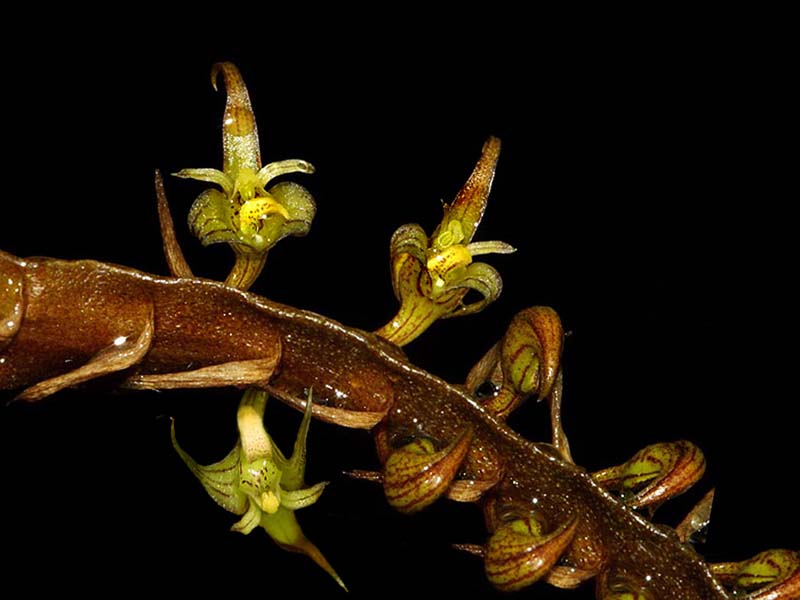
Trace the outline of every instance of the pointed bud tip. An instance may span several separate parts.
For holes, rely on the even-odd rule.
[[[501,147],[501,139],[493,135],[488,137],[483,146],[481,150],[485,153],[492,152],[498,155]]]
[[[215,92],[218,92],[218,82],[219,74],[225,67],[227,65],[233,66],[232,63],[226,62],[217,62],[212,65],[210,76],[211,85]]]

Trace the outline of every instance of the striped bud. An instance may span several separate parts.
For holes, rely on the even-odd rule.
[[[533,517],[508,521],[499,526],[487,542],[485,557],[485,568],[488,579],[497,588],[503,591],[515,591],[534,583],[547,574],[570,544],[575,534],[578,522],[576,518],[547,534],[543,533],[541,524]]]
[[[505,418],[529,397],[536,394],[539,399],[547,397],[551,391],[558,375],[563,344],[563,329],[557,313],[550,307],[535,306],[520,312],[513,319],[501,343],[501,354],[500,363],[502,367],[503,385],[497,394],[487,399],[484,406],[500,418]]]
[[[662,502],[683,493],[701,478],[705,470],[705,459],[701,450],[689,441],[676,441],[678,442],[653,444],[641,450],[624,464],[608,468],[593,474],[594,479],[604,487],[627,494],[632,492],[635,494],[626,502],[635,509]]]
[[[466,456],[472,437],[472,430],[468,428],[443,450],[436,451],[432,441],[426,438],[420,438],[390,453],[384,467],[384,475],[383,482],[385,494],[390,505],[401,512],[412,513],[420,510],[428,506],[445,493],[458,472],[460,466]]]
[[[737,592],[742,590],[750,592],[746,600],[795,600],[800,597],[800,552],[781,549],[775,549],[762,552],[748,560],[734,563],[722,563],[710,565],[712,572],[721,583]]]

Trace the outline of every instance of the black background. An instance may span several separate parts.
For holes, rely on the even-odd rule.
[[[768,547],[797,547],[795,382],[796,278],[796,136],[789,127],[793,71],[787,67],[788,42],[770,22],[710,20],[696,26],[658,27],[646,19],[634,29],[543,23],[522,32],[486,24],[473,30],[419,26],[390,33],[378,27],[333,27],[319,37],[297,15],[245,34],[231,46],[216,39],[226,21],[177,29],[142,28],[124,37],[113,29],[40,35],[9,49],[5,73],[6,152],[0,247],[19,256],[89,257],[165,274],[152,191],[153,170],[221,166],[220,123],[224,99],[207,82],[212,62],[231,59],[240,66],[254,101],[265,162],[298,156],[316,164],[317,174],[294,178],[313,190],[319,209],[309,237],[281,242],[253,291],[365,329],[378,328],[396,309],[388,275],[388,239],[400,224],[417,221],[429,231],[468,175],[488,134],[502,137],[503,149],[489,208],[476,240],[503,239],[520,249],[515,255],[490,257],[506,283],[501,299],[480,315],[438,324],[406,350],[413,361],[451,381],[461,381],[470,366],[500,336],[514,312],[535,303],[556,307],[570,333],[565,352],[565,425],[577,461],[591,470],[621,462],[649,442],[686,438],[698,443],[708,458],[708,473],[696,489],[660,510],[656,519],[674,523],[712,485],[718,493],[707,543],[698,548],[712,560],[742,559]],[[172,416],[184,447],[204,463],[222,458],[234,442],[237,392],[105,393],[68,391],[35,406],[12,405],[0,410],[3,468],[3,578],[36,589],[207,592],[338,595],[338,588],[305,558],[280,551],[261,531],[245,537],[227,531],[236,518],[215,506],[170,448],[168,432]],[[369,435],[315,422],[311,428],[307,482],[332,481],[318,504],[297,514],[306,533],[324,552],[358,598],[387,592],[424,597],[449,593],[492,597],[479,560],[450,549],[451,542],[482,542],[485,536],[478,508],[445,501],[412,518],[390,511],[378,486],[346,479],[341,471],[377,465]],[[220,279],[230,264],[228,248],[203,249],[186,231],[182,218],[204,184],[167,178],[167,188],[184,249],[197,274]],[[276,401],[267,406],[268,429],[288,449],[300,416]],[[512,417],[511,424],[531,439],[545,439],[548,420],[544,406],[529,405]],[[539,584],[537,598],[591,598],[591,587],[567,593]]]

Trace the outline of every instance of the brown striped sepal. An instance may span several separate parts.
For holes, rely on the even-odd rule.
[[[534,516],[505,522],[496,529],[487,542],[484,558],[486,575],[491,583],[497,588],[503,591],[516,591],[532,584],[548,574],[572,541],[578,525],[577,517],[573,519],[549,533],[544,533],[541,524]]]
[[[472,437],[472,428],[466,428],[456,439],[443,449],[436,451],[433,442],[426,438],[418,438],[406,445],[391,452],[388,457],[384,466],[383,486],[386,497],[390,505],[401,512],[408,513],[416,512],[428,506],[444,494],[454,479],[467,453]]]
[[[375,333],[400,346],[405,345],[420,335],[437,320],[447,313],[455,310],[466,293],[466,289],[452,290],[446,294],[440,294],[434,302],[431,278],[425,267],[425,253],[427,245],[427,236],[422,228],[414,223],[401,226],[393,235],[390,246],[392,284],[396,298],[401,302],[396,316]]]
[[[750,592],[745,600],[800,600],[800,552],[782,549],[774,549],[765,551],[747,560],[739,562],[711,564],[711,570],[718,581],[735,593]]]
[[[485,209],[500,149],[500,141],[492,136],[484,145],[482,154],[472,174],[451,205],[445,205],[443,218],[430,238],[418,224],[403,225],[393,234],[390,245],[390,257],[393,290],[400,304],[397,315],[375,333],[400,346],[405,345],[420,335],[436,320],[476,313],[495,300],[502,290],[502,281],[497,271],[487,264],[473,261],[474,256],[492,253],[507,254],[516,250],[509,245],[500,241],[471,242]],[[463,299],[471,289],[482,297],[475,302],[464,304]]]
[[[484,401],[484,406],[499,418],[505,418],[528,398],[535,393],[541,400],[549,395],[557,378],[560,366],[564,334],[560,319],[556,311],[549,307],[536,306],[523,310],[516,315],[509,326],[502,340],[499,359],[502,370],[502,384],[497,394],[489,397]]]
[[[701,450],[689,441],[677,441],[677,442],[653,444],[641,450],[625,463],[593,473],[593,478],[602,486],[621,493],[626,503],[633,508],[638,508],[659,503],[683,493],[701,478],[705,470],[705,459]]]

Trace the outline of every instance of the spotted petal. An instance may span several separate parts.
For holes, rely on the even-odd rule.
[[[285,210],[288,216],[284,217],[282,222],[275,220],[274,231],[267,232],[261,231],[269,247],[288,236],[304,236],[309,232],[316,210],[316,205],[312,195],[304,186],[291,182],[282,182],[270,188],[268,192]]]

